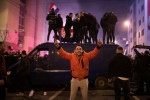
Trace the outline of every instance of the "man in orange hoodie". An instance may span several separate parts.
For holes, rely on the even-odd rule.
[[[100,39],[97,43],[97,45],[94,50],[88,53],[86,53],[83,49],[81,45],[77,45],[74,51],[74,53],[69,53],[63,50],[63,49],[58,43],[56,39],[54,44],[57,48],[59,53],[61,57],[65,59],[70,61],[71,67],[72,78],[71,83],[71,89],[70,100],[75,100],[76,94],[78,90],[79,86],[80,87],[83,99],[83,100],[87,100],[88,86],[88,81],[89,65],[89,60],[90,60],[96,57],[98,54],[100,50],[102,43]]]

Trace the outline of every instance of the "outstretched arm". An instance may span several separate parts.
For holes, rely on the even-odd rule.
[[[63,50],[62,46],[61,48],[57,40],[55,38],[54,40],[54,44],[56,47],[61,57],[67,60],[70,60],[72,56],[73,55]]]
[[[97,45],[94,50],[88,53],[88,56],[89,60],[90,60],[96,57],[98,54],[100,50],[102,43],[100,39],[99,39],[97,43]]]

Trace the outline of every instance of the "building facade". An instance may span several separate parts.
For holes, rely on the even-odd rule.
[[[1,6],[4,5],[4,7],[1,11],[0,9],[0,41],[4,41],[6,46],[6,51],[11,52],[9,51],[13,51],[17,52],[19,50],[26,50],[27,52],[31,51],[34,47],[41,43],[45,42],[47,34],[47,30],[48,26],[46,19],[48,9],[47,9],[49,5],[47,4],[47,0],[1,0]]]
[[[130,11],[129,14],[128,19],[130,22],[130,24],[128,28],[128,54],[132,54],[130,55],[134,56],[134,51],[132,49],[133,46],[136,45],[143,45],[150,46],[150,28],[147,27],[149,27],[148,20],[150,23],[150,0],[134,0],[134,1],[130,7]],[[139,49],[140,52],[144,52],[144,50],[143,49]]]

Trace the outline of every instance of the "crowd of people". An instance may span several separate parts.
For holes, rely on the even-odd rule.
[[[17,90],[16,88],[12,88],[15,89],[18,91],[20,91],[15,95],[18,96],[24,96],[24,92],[28,90],[29,92],[29,97],[31,97],[33,95],[34,91],[32,87],[32,85],[31,81],[29,77],[30,73],[30,60],[26,53],[26,51],[24,50],[21,52],[19,52],[19,51],[15,53],[16,52],[9,52],[11,53],[5,52],[4,51],[4,45],[3,47],[4,43],[2,42],[0,42],[0,100],[5,100],[6,93],[5,88],[6,87],[13,87],[13,85],[17,86]],[[10,69],[8,68],[12,66],[10,65],[17,64],[15,63],[19,62],[19,65],[12,70],[13,72],[13,73],[12,77],[6,77],[6,73],[7,69]],[[10,72],[8,70],[7,75],[8,75],[12,72]],[[14,70],[16,71],[13,71]]]
[[[118,21],[117,16],[113,13],[115,12],[109,12],[111,13],[106,12],[101,19],[100,24],[103,30],[103,44],[105,44],[105,37],[107,34],[107,44],[112,43],[114,44],[115,40],[115,30],[116,22]]]
[[[53,8],[52,8],[49,14],[47,15],[46,20],[49,21],[49,26],[47,38],[47,41],[49,41],[49,37],[52,30],[53,30],[55,34],[54,37],[59,39],[60,43],[63,42],[72,42],[83,43],[81,42],[87,43],[91,43],[92,40],[94,42],[92,43],[97,43],[97,38],[100,26],[101,25],[103,29],[103,42],[105,45],[105,37],[107,34],[107,43],[113,42],[114,44],[115,40],[115,36],[114,35],[116,22],[118,21],[116,16],[113,12],[107,13],[105,13],[100,22],[99,24],[95,16],[89,13],[84,12],[76,13],[74,19],[73,18],[73,13],[69,13],[66,17],[66,21],[64,29],[65,31],[65,36],[64,40],[61,36],[61,29],[63,26],[63,21],[61,15],[61,14],[56,15]],[[70,38],[71,34],[71,27],[73,27],[73,36],[74,37]],[[59,37],[57,34],[58,31]]]
[[[108,82],[112,82],[111,81],[114,83],[115,95],[116,100],[121,100],[119,99],[121,96],[121,91],[123,91],[125,95],[124,96],[125,99],[130,100],[130,79],[135,82],[135,86],[137,86],[135,93],[137,95],[150,95],[150,52],[148,51],[143,52],[145,53],[139,53],[137,49],[138,48],[140,47],[136,46],[133,46],[133,50],[135,51],[135,56],[133,59],[131,56],[127,56],[123,55],[123,49],[122,47],[118,47],[116,51],[117,54],[111,59],[108,68]],[[29,77],[30,73],[30,61],[24,50],[20,53],[19,52],[15,53],[13,52],[8,54],[7,52],[3,53],[4,51],[2,43],[0,43],[0,68],[1,66],[0,73],[0,91],[1,89],[0,97],[4,100],[6,100],[2,98],[5,98],[5,86],[8,85],[8,80],[5,79],[6,73],[7,68],[9,68],[10,64],[13,64],[19,61],[21,62],[17,68],[17,71],[14,72],[18,72],[17,76],[19,77],[15,78],[12,79],[17,81],[20,92],[16,95],[18,96],[23,95],[23,94],[26,90],[30,90],[29,96],[32,96],[34,92],[31,81]],[[81,47],[80,49],[78,48],[76,54],[81,53],[82,56],[81,50],[80,52],[82,46],[79,45],[76,47]],[[60,49],[60,48],[57,41],[55,44],[58,50]],[[88,78],[82,78],[85,77],[84,74],[83,77],[79,76],[79,80],[86,79]],[[98,50],[101,48],[101,42],[97,42],[100,44],[100,46],[98,46]],[[74,95],[76,94],[72,94],[70,98],[75,98]],[[78,79],[75,75],[75,79],[74,77],[73,80],[77,79],[76,82]],[[81,59],[79,60],[83,60],[80,62],[86,61]],[[84,66],[84,64],[80,64],[83,66]],[[72,93],[74,90],[73,88]],[[143,87],[147,86],[146,87],[146,88]],[[84,94],[85,96],[87,95],[85,94]],[[79,57],[80,59],[80,54]],[[72,88],[74,87],[73,85]],[[87,89],[86,92],[87,94]]]

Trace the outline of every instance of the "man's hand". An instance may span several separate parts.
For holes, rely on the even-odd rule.
[[[101,47],[102,43],[100,39],[99,39],[97,43],[97,46],[100,47]]]
[[[54,44],[58,49],[59,45],[59,44],[57,40],[55,38],[54,40]]]
[[[4,85],[4,80],[2,80],[4,79],[0,80],[0,86]]]

